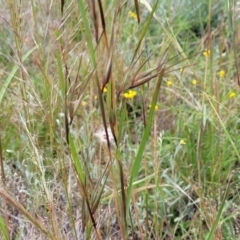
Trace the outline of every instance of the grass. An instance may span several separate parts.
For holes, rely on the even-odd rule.
[[[239,6],[237,2],[223,1],[164,1],[97,1],[71,0],[58,2],[38,1],[14,1],[0,1],[0,22],[1,28],[0,43],[0,103],[1,107],[0,122],[1,203],[0,228],[1,239],[185,239],[239,239],[240,220],[239,199],[239,106],[239,54],[236,47],[239,43]]]

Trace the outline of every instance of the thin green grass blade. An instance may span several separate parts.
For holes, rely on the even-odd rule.
[[[2,232],[4,240],[8,240],[9,238],[7,229],[4,221],[2,217],[0,217],[0,228]]]
[[[144,132],[143,135],[138,151],[135,161],[133,165],[132,171],[131,173],[130,180],[128,188],[127,195],[126,212],[128,213],[129,211],[131,196],[133,186],[133,182],[137,175],[139,171],[142,159],[143,154],[149,135],[151,126],[153,119],[155,106],[157,102],[158,96],[160,89],[161,84],[164,72],[164,67],[161,71],[160,75],[159,75],[155,90],[151,104],[151,106],[149,116],[147,120],[147,124]]]
[[[138,23],[140,23],[140,13],[139,8],[140,10],[139,5],[139,1],[138,0],[134,0],[136,13],[137,15]]]
[[[61,58],[59,53],[58,51],[56,55],[57,59],[58,71],[59,81],[59,85],[62,101],[65,97],[65,81],[63,75],[63,71],[62,67]]]
[[[90,56],[91,61],[95,70],[96,67],[96,62],[95,53],[92,40],[93,39],[91,33],[89,26],[89,24],[87,16],[87,11],[82,0],[78,0],[79,10],[81,14],[84,27],[85,34],[86,36],[88,49]]]
[[[153,14],[153,16],[155,19],[160,25],[163,30],[170,40],[178,50],[184,58],[186,58],[188,65],[191,65],[189,59],[186,55],[181,46],[176,37],[171,29],[171,27],[167,21],[168,27],[168,28],[163,25],[165,24],[163,24],[158,16],[155,15],[157,14]],[[140,2],[146,7],[149,12],[152,12],[153,10],[148,2],[149,1],[143,0]]]
[[[225,204],[228,194],[228,193],[230,186],[231,181],[230,181],[233,176],[233,174],[231,174],[229,178],[229,180],[228,184],[224,193],[223,199],[221,203],[220,207],[218,211],[218,213],[211,229],[209,234],[207,236],[206,240],[209,240],[214,239],[213,235],[220,221],[220,218],[222,215]]]
[[[236,34],[234,30],[233,13],[232,14],[233,5],[232,7],[233,3],[231,1],[227,0],[225,0],[225,5],[228,21],[229,27],[230,37],[232,41],[233,47],[235,49],[237,49],[236,36],[235,36]],[[238,84],[240,87],[240,78],[239,73],[240,75],[239,64],[239,58],[237,56],[237,51],[233,51],[234,55],[236,69],[237,75]],[[229,4],[232,3],[231,5]],[[235,28],[236,30],[236,25]]]
[[[57,64],[58,69],[59,85],[62,101],[63,100],[65,99],[66,86],[66,83],[63,75],[63,71],[61,59],[61,55],[60,55],[59,51],[56,52]],[[59,43],[62,45],[63,44],[62,41],[61,35],[59,31],[56,31],[55,33],[58,39],[59,39]]]
[[[235,153],[239,161],[240,159],[240,153],[235,143],[234,142],[234,141],[226,128],[226,127],[223,122],[219,115],[218,114],[215,107],[214,106],[212,101],[208,95],[206,93],[206,96],[216,116],[228,140],[232,146]]]
[[[0,104],[1,104],[3,97],[7,89],[7,88],[11,81],[14,76],[19,68],[18,64],[16,67],[15,65],[10,74],[4,83],[0,91]],[[34,47],[27,52],[23,57],[22,61],[26,60],[29,55],[39,47],[37,46]]]
[[[85,175],[83,169],[79,160],[75,145],[71,136],[69,134],[69,145],[71,152],[73,160],[76,170],[77,173],[82,184],[84,184],[85,179]]]
[[[138,44],[136,48],[132,59],[132,64],[138,51],[141,45],[142,41],[145,36],[147,31],[149,30],[149,26],[152,20],[153,16],[158,4],[159,0],[157,0],[157,1],[154,5],[150,14],[147,20],[145,25],[144,26],[143,30],[140,35]]]

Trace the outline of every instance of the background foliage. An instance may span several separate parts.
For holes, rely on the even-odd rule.
[[[218,0],[138,1],[86,1],[82,0],[44,1],[9,0],[0,2],[0,119],[1,207],[0,226],[2,239],[230,239],[239,239],[240,216],[239,211],[239,103],[239,52],[237,47],[240,43],[239,26],[239,1]]]

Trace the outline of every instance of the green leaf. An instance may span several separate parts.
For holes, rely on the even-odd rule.
[[[159,75],[155,90],[151,104],[150,112],[147,120],[147,124],[145,129],[143,135],[138,151],[136,158],[134,162],[133,167],[131,173],[130,180],[127,193],[127,197],[126,212],[128,213],[129,211],[131,196],[133,186],[133,182],[137,175],[139,171],[141,164],[143,154],[149,135],[153,119],[154,116],[155,106],[157,102],[158,96],[160,89],[161,84],[164,72],[164,67],[161,71],[160,75]]]
[[[16,73],[19,68],[19,65],[15,65],[10,74],[4,83],[0,91],[0,104],[1,104],[3,97],[6,91],[8,86]],[[23,57],[22,61],[26,60],[29,55],[39,47],[37,46],[34,47],[27,52]]]
[[[91,61],[95,70],[96,66],[96,62],[95,53],[92,41],[92,38],[93,40],[89,26],[88,18],[86,13],[89,12],[86,9],[82,0],[78,0],[79,10],[81,14],[84,27],[85,34],[86,36],[88,49],[90,56]]]
[[[85,179],[85,175],[83,169],[79,160],[78,155],[76,150],[75,145],[71,136],[69,134],[69,145],[71,152],[75,168],[79,178],[82,184],[84,184]]]
[[[9,239],[8,234],[8,232],[4,221],[2,217],[0,215],[0,228],[2,232],[4,239],[4,240],[8,240]]]

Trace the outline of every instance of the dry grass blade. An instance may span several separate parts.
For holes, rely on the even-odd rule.
[[[164,63],[165,63],[165,60],[167,56],[169,49],[168,47],[164,52],[162,57],[160,59],[158,63],[158,69],[157,67],[158,71],[161,71]]]
[[[70,124],[72,124],[72,122],[82,100],[84,96],[84,94],[86,90],[90,80],[93,74],[93,70],[87,77],[87,78],[84,83],[82,83],[83,85],[81,89],[80,91],[79,89],[78,99],[76,100],[71,100],[69,113],[70,115]],[[72,97],[73,99],[74,94],[74,90],[76,89],[73,89]],[[75,81],[77,82],[77,77]]]
[[[105,73],[103,79],[102,88],[102,92],[103,90],[108,82],[109,82],[112,71],[112,51],[110,51],[110,56],[109,56],[107,64]]]
[[[90,2],[89,7],[91,11],[92,15],[93,22],[95,33],[95,38],[96,42],[98,42],[99,36],[99,31],[98,33],[99,28],[98,23],[98,17],[97,15],[95,1],[93,0],[91,1]]]
[[[83,197],[82,204],[82,231],[85,231],[85,228],[87,225],[89,218],[91,219],[91,222],[96,232],[97,232],[97,227],[96,222],[94,217],[94,213],[92,211],[91,202],[90,198],[88,194],[87,183],[85,184],[83,184],[80,180],[78,181],[80,190]]]
[[[118,97],[125,89],[129,89],[129,85],[131,85],[136,81],[141,80],[141,79],[146,77],[152,73],[153,71],[157,69],[158,68],[155,68],[149,69],[141,73],[140,72],[146,65],[146,64],[150,59],[154,53],[154,52],[149,55],[140,65],[137,69],[134,74],[129,81],[128,78],[127,80],[128,74],[133,68],[137,63],[137,62],[144,51],[142,51],[136,62],[135,62],[127,69],[126,78],[124,82],[122,87],[120,88],[118,92]]]
[[[128,89],[132,89],[142,85],[148,82],[152,79],[158,76],[160,76],[158,75],[162,72],[160,71],[150,76],[147,76],[151,74],[152,70],[149,70],[150,72],[147,71],[147,72],[141,74],[141,76],[144,76],[141,78],[140,79],[140,74],[137,79],[139,80],[135,81],[137,80],[134,80],[131,85]],[[144,77],[145,75],[147,77]]]
[[[109,87],[109,91],[107,95],[107,101],[109,112],[109,120],[111,131],[113,135],[116,144],[117,146],[117,131],[116,124],[117,126],[116,107],[117,103],[116,102],[115,88],[116,89],[115,83],[113,78],[111,78],[112,73],[113,57],[115,42],[115,35],[114,37],[115,32],[115,28],[117,13],[115,10],[114,14],[113,23],[112,23],[110,47],[109,60],[107,67],[105,76],[104,80],[105,84],[110,81]]]
[[[91,206],[89,200],[88,200],[86,192],[85,193],[85,197],[82,202],[82,231],[85,231],[85,229],[88,223],[90,217],[91,221],[91,222],[95,230],[97,231],[97,227],[96,222],[93,215]],[[84,188],[86,187],[82,188],[82,189],[86,189]]]
[[[147,58],[147,59],[142,62],[141,63],[134,75],[133,78],[133,79],[137,77],[138,74],[141,70],[146,64],[150,59],[154,53],[154,50]],[[139,61],[140,56],[143,54],[145,49],[141,52],[141,53],[136,62],[132,64],[128,71],[130,71],[137,62],[138,61]]]
[[[54,237],[44,225],[39,221],[32,216],[22,205],[13,198],[4,190],[0,190],[0,196],[3,198],[9,203],[22,213],[27,219],[39,229],[41,230],[43,234],[45,234],[48,238],[53,240],[55,239]]]
[[[132,85],[133,83],[134,85],[134,83],[139,81],[142,80],[142,79],[147,77],[151,74],[152,74],[153,71],[157,69],[149,69],[137,75],[130,80]]]
[[[106,31],[106,26],[104,14],[102,5],[101,0],[98,0],[98,4],[100,13],[101,22],[103,30],[104,40],[105,38],[105,43],[107,51],[109,50],[109,46],[108,39]]]

